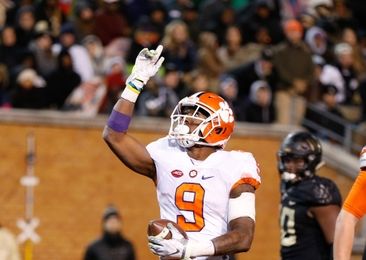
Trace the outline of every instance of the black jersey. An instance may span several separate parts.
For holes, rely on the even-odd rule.
[[[281,258],[287,260],[317,260],[330,259],[331,247],[326,241],[321,228],[314,217],[309,213],[309,208],[318,206],[337,205],[341,206],[341,196],[339,191],[334,182],[323,177],[315,176],[291,185],[282,190],[280,222],[281,226]]]

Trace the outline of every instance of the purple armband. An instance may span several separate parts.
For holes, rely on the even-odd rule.
[[[112,110],[112,113],[111,113],[107,123],[107,126],[113,130],[117,132],[126,132],[129,126],[131,119],[131,117],[115,110]]]

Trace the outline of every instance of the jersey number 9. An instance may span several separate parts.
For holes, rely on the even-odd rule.
[[[195,183],[183,183],[177,187],[175,197],[175,201],[176,205],[179,210],[184,211],[192,212],[193,216],[194,222],[187,222],[185,217],[182,215],[177,216],[177,224],[181,227],[187,232],[196,232],[201,231],[204,226],[205,226],[205,222],[203,216],[203,208],[205,191],[203,187],[199,184]]]

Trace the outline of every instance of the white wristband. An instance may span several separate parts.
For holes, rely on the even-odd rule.
[[[188,240],[188,242],[185,249],[184,255],[183,255],[185,260],[191,257],[204,256],[211,256],[215,254],[215,248],[213,242],[209,240],[205,241],[196,242]]]
[[[140,81],[135,80],[132,82],[128,82],[126,85],[126,86],[121,95],[121,98],[123,98],[133,103],[135,103],[143,87],[143,83]]]

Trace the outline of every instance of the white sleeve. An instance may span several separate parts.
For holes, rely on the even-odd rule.
[[[247,152],[234,151],[230,153],[233,160],[232,165],[236,165],[233,169],[233,173],[231,177],[231,189],[232,189],[241,184],[250,184],[256,189],[258,188],[261,182],[260,174],[260,170],[256,161],[252,154]]]

